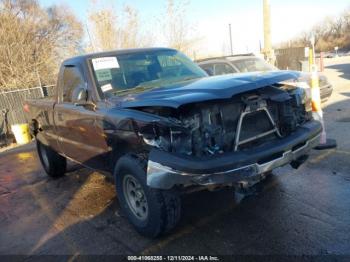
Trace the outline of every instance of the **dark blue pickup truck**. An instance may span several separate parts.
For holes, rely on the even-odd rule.
[[[181,207],[180,193],[192,191],[194,187],[206,189],[221,187],[250,187],[261,181],[275,168],[288,164],[296,167],[304,161],[309,150],[318,144],[321,128],[320,123],[312,119],[310,101],[306,91],[299,82],[299,72],[283,71],[239,74],[209,77],[202,69],[178,51],[165,48],[123,50],[85,55],[64,61],[59,72],[56,95],[54,99],[28,101],[25,108],[32,133],[36,138],[39,157],[48,175],[56,178],[65,174],[67,158],[96,170],[107,171],[114,176],[119,201],[126,216],[141,234],[154,237],[172,230],[180,219]]]

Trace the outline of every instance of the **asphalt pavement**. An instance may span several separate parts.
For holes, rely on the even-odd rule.
[[[198,192],[183,197],[183,217],[179,225],[170,235],[153,240],[140,236],[120,213],[118,201],[112,182],[101,174],[71,164],[67,175],[59,179],[51,179],[46,176],[40,164],[33,144],[0,153],[0,255],[9,254],[33,255],[62,254],[74,256],[83,254],[106,255],[120,254],[125,255],[143,254],[148,255],[210,255],[336,255],[350,255],[350,62],[350,56],[327,60],[326,74],[334,85],[334,93],[331,98],[324,106],[327,135],[337,140],[339,148],[326,151],[313,151],[307,163],[295,170],[288,166],[276,170],[273,176],[263,183],[263,187],[259,193],[239,201],[235,199],[231,189],[215,192]]]

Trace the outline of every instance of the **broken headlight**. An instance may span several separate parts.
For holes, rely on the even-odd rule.
[[[311,100],[311,89],[309,84],[305,81],[299,81],[301,82],[296,82],[295,85],[297,88],[294,92],[297,98],[301,103],[302,104],[304,104],[305,110],[306,112],[310,112],[312,111]]]
[[[161,127],[157,125],[153,125],[152,127],[145,127],[139,134],[142,138],[145,144],[156,147],[165,151],[179,153],[188,155],[192,153],[192,141],[191,136],[187,130],[181,127]]]
[[[174,128],[170,128],[170,137],[171,151],[179,153],[188,155],[192,154],[192,138],[191,134],[182,128],[178,128],[176,127]]]
[[[142,138],[144,143],[150,146],[159,148],[163,150],[168,151],[170,147],[170,143],[168,138],[167,140],[168,134],[166,128],[162,128],[155,122],[153,123],[145,126],[141,128],[139,132],[139,136]]]

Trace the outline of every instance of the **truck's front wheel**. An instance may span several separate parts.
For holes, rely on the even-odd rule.
[[[123,212],[139,233],[148,237],[156,237],[169,231],[176,226],[180,218],[181,210],[181,201],[179,196],[175,190],[160,190],[147,187],[146,179],[145,164],[144,162],[136,157],[130,156],[123,156],[117,163],[114,173],[119,202]]]
[[[67,166],[66,158],[60,155],[55,151],[49,147],[43,144],[39,141],[37,139],[37,149],[40,160],[43,167],[47,174],[51,177],[58,177],[63,176],[66,171],[66,164]]]

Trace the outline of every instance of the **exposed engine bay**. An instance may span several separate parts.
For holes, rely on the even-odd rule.
[[[311,119],[309,102],[304,89],[280,85],[274,85],[237,95],[230,99],[210,101],[185,105],[176,110],[168,110],[160,108],[144,108],[143,111],[167,117],[173,124],[169,127],[155,125],[142,130],[143,139],[148,144],[171,152],[198,157],[205,156],[213,156],[229,152],[243,150],[258,146],[270,141],[287,136],[293,132],[300,126]]]

